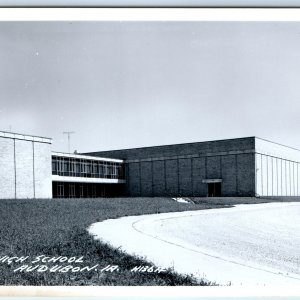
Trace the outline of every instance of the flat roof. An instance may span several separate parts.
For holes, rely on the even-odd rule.
[[[32,135],[25,134],[19,133],[8,132],[4,131],[0,131],[0,137],[4,138],[8,138],[22,140],[37,142],[46,143],[52,144],[52,138],[45,137]]]
[[[78,154],[68,153],[58,152],[52,151],[52,156],[56,156],[63,157],[71,158],[84,159],[97,161],[101,161],[116,162],[121,163],[124,161],[120,159],[104,158],[95,156],[91,156]]]
[[[160,148],[172,146],[188,145],[197,144],[202,144],[216,142],[228,141],[232,140],[253,139],[258,139],[271,143],[288,148],[298,151],[300,151],[300,149],[286,145],[263,138],[256,136],[248,136],[244,137],[233,138],[223,139],[211,140],[192,142],[183,143],[169,144],[157,145],[128,148],[123,148],[119,149],[94,151],[90,152],[85,152],[86,154],[90,153],[105,152],[111,152],[120,151],[135,150],[153,148]]]
[[[125,148],[109,150],[105,150],[85,152],[85,154],[93,153],[106,152],[124,151],[131,150],[136,150],[154,148],[159,148],[175,146],[180,146],[198,144],[212,143],[225,141],[238,140],[253,139],[258,138],[255,136],[246,136],[248,137],[231,138],[225,139],[211,140],[192,142],[183,143],[169,144],[157,145],[149,146],[145,146],[129,148]]]

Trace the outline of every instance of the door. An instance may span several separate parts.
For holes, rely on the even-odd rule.
[[[221,182],[215,182],[213,183],[208,183],[208,197],[221,197]]]

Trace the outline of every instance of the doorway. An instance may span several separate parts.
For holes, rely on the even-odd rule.
[[[221,182],[214,182],[210,183],[207,183],[208,187],[208,197],[221,197]]]

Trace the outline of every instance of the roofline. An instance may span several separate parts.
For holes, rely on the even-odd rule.
[[[91,156],[83,154],[77,153],[78,154],[72,153],[68,153],[53,151],[51,151],[51,156],[61,156],[70,158],[87,159],[101,161],[106,161],[111,162],[122,163],[125,161],[121,159],[110,158],[107,158],[95,156]]]
[[[119,149],[109,150],[86,152],[82,154],[94,153],[103,152],[122,151],[130,150],[143,149],[157,147],[175,146],[182,145],[187,145],[199,143],[218,142],[232,140],[245,139],[256,138],[256,136],[247,136],[249,137],[231,138],[227,139],[213,140],[197,142],[182,143],[176,144],[168,144],[164,145],[148,146],[142,147]]]
[[[285,145],[275,142],[262,138],[258,137],[254,137],[257,139],[258,139],[268,142],[279,145],[280,146],[281,146],[292,149],[293,150],[299,151],[300,153],[300,149],[295,148],[290,146]]]
[[[42,136],[34,135],[22,133],[12,132],[0,130],[0,133],[9,134],[16,135],[27,136],[46,139],[52,140],[53,139],[48,137]]]
[[[0,131],[0,138],[2,138],[14,140],[18,140],[29,141],[37,143],[52,144],[52,139],[50,138],[38,136],[32,136],[34,135],[16,133],[3,131]]]

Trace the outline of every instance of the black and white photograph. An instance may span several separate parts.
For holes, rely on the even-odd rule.
[[[141,21],[119,20],[108,21],[76,20],[54,21],[19,21],[0,21],[0,286],[186,286],[267,288],[282,287],[287,289],[300,287],[300,137],[300,21]]]

